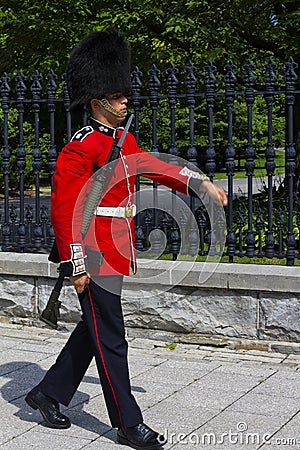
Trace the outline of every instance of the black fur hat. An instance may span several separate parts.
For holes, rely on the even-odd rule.
[[[66,80],[71,103],[70,107],[72,111],[81,110],[87,105],[92,98],[100,98],[108,94],[117,92],[121,92],[125,95],[129,94],[131,90],[130,55],[130,50],[128,44],[122,35],[116,29],[112,29],[106,32],[95,31],[84,37],[72,50],[66,69]]]

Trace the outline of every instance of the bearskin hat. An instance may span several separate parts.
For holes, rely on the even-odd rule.
[[[87,105],[92,98],[100,98],[112,93],[121,92],[125,95],[129,94],[131,90],[130,55],[130,51],[129,46],[122,34],[115,29],[112,29],[106,32],[95,31],[84,37],[72,50],[66,69],[66,80],[71,103],[70,108],[73,111],[80,111]]]

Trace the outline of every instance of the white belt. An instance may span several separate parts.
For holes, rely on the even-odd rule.
[[[136,213],[136,206],[134,203],[133,205],[124,207],[102,207],[98,206],[95,211],[95,215],[98,216],[102,216],[118,218],[131,218],[135,217]]]

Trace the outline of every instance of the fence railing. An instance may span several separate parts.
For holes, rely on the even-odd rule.
[[[299,256],[300,211],[295,190],[296,163],[295,134],[295,121],[296,107],[300,102],[300,92],[297,88],[297,63],[291,58],[279,69],[271,59],[258,70],[250,60],[239,70],[232,61],[218,71],[211,61],[206,66],[200,80],[197,69],[190,63],[181,73],[173,64],[162,74],[154,64],[145,77],[136,66],[132,73],[132,94],[129,104],[135,115],[134,133],[139,144],[154,153],[161,152],[169,154],[171,162],[180,157],[199,167],[214,181],[223,185],[228,194],[228,206],[226,210],[227,229],[224,253],[230,262],[237,261],[242,257],[261,257],[286,259],[287,265],[292,265]],[[70,117],[70,103],[64,77],[59,78],[52,70],[44,79],[37,70],[28,80],[21,71],[12,81],[5,72],[0,80],[1,110],[0,122],[3,137],[1,158],[2,174],[0,207],[1,251],[36,252],[48,252],[55,239],[50,220],[50,197],[52,176],[59,151],[79,126],[87,124],[87,113],[80,119]],[[141,251],[149,250],[149,233],[159,229],[166,234],[168,243],[163,251],[176,257],[183,240],[186,253],[195,254],[195,237],[189,229],[183,235],[169,213],[157,212],[154,206],[136,217],[136,248]],[[197,244],[196,253],[204,257],[214,243],[208,218],[202,203],[192,199],[190,205],[197,223],[200,240]],[[154,243],[151,248],[155,253],[161,251],[161,246]],[[144,181],[138,179],[136,188],[140,190]],[[154,199],[160,190],[153,184]]]

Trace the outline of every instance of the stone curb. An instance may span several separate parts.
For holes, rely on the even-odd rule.
[[[300,283],[300,272],[298,267],[232,264],[222,264],[185,261],[139,260],[139,270],[136,276],[125,277],[122,299],[125,323],[127,327],[146,329],[192,336],[222,336],[226,339],[241,339],[225,345],[245,347],[249,346],[269,347],[263,341],[278,341],[278,346],[283,342],[300,342],[300,305],[299,301]],[[48,261],[47,254],[38,254],[1,253],[0,262],[0,315],[8,316],[13,320],[27,318],[35,322],[46,305],[57,277],[57,266]],[[62,326],[79,321],[81,313],[79,303],[74,288],[67,279],[63,286],[61,298],[62,302],[61,315]],[[252,344],[256,339],[259,343]]]
[[[270,265],[240,264],[236,263],[230,264],[223,263],[205,262],[176,261],[139,259],[138,264],[139,269],[136,275],[125,278],[125,283],[131,283],[158,284],[174,286],[181,284],[185,286],[199,286],[207,288],[228,289],[236,289],[240,290],[274,292],[300,293],[300,272],[298,267],[293,267]],[[48,261],[48,255],[23,253],[3,252],[0,256],[0,274],[6,274],[20,276],[46,277],[57,278],[57,266]]]

